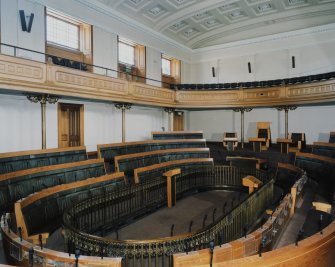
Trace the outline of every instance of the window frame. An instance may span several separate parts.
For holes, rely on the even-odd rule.
[[[46,40],[47,44],[52,46],[59,47],[63,49],[65,49],[76,52],[80,52],[81,50],[81,23],[78,21],[67,16],[57,12],[53,10],[48,9],[46,13]],[[66,23],[77,27],[77,37],[78,39],[77,48],[74,48],[69,46],[54,42],[48,40],[48,26],[47,21],[48,17],[51,17],[55,19]]]
[[[172,62],[170,61],[173,60],[169,57],[165,55],[162,55],[161,60],[162,58],[162,62],[161,66],[162,65],[161,67],[162,71],[162,75],[169,77],[170,77],[172,76],[171,69]],[[163,72],[163,60],[169,61],[170,68],[169,69],[170,73],[168,74]]]
[[[135,44],[129,40],[127,40],[122,38],[118,38],[118,64],[125,65],[126,67],[130,67],[132,68],[136,67],[135,52],[135,48],[136,44]],[[132,47],[133,53],[133,64],[130,64],[126,62],[120,60],[120,44],[126,45],[127,46]]]

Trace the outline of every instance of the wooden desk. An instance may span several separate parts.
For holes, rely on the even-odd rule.
[[[292,139],[278,138],[277,138],[276,142],[279,143],[280,143],[281,147],[281,153],[287,154],[289,151],[289,146],[292,142]]]
[[[253,151],[256,152],[261,152],[262,148],[262,142],[266,142],[266,139],[264,138],[260,138],[254,137],[256,138],[249,138],[249,142],[252,142],[253,144]]]

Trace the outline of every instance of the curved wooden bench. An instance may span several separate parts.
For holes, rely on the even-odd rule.
[[[46,166],[71,162],[87,160],[86,146],[80,146],[82,147],[60,148],[52,149],[36,150],[24,151],[5,153],[0,153],[0,174],[18,171],[20,170],[33,168],[37,167]]]
[[[106,164],[109,168],[109,170],[114,170],[114,160],[115,156],[145,152],[157,150],[169,149],[184,148],[197,148],[206,147],[206,139],[173,139],[171,140],[150,140],[133,142],[129,142],[109,144],[105,144],[97,145],[98,155],[99,158],[104,158]]]
[[[106,174],[103,159],[95,159],[93,160],[88,160],[77,162],[61,164],[49,166],[35,168],[8,173],[0,175],[0,209],[10,211],[13,209],[12,204],[17,200],[25,197],[44,188],[85,179],[92,177],[97,177]]]
[[[159,150],[139,153],[123,155],[115,157],[115,167],[116,171],[121,171],[125,172],[126,176],[133,177],[133,173],[132,173],[134,169],[168,161],[191,158],[204,158],[209,157],[209,148],[186,148],[182,149],[173,149]]]
[[[29,251],[32,247],[34,250],[34,259],[38,259],[44,262],[49,266],[55,266],[59,265],[66,266],[75,266],[75,255],[61,252],[45,248],[41,249],[39,246],[35,246],[31,243],[25,240],[21,241],[19,236],[18,236],[12,231],[8,232],[8,226],[3,224],[1,221],[1,232],[3,240],[5,254],[8,256],[10,263],[16,266],[29,266],[29,257],[24,257],[25,255],[29,255]],[[79,265],[81,266],[104,267],[102,266],[115,267],[121,267],[122,258],[114,258],[104,257],[102,260],[101,257],[87,256],[80,256],[78,260]]]
[[[334,158],[335,158],[335,143],[318,142],[314,142],[313,144],[312,153],[318,155]]]
[[[17,227],[21,227],[22,231],[22,237],[27,240],[39,233],[52,232],[61,226],[59,220],[65,209],[77,201],[85,198],[89,196],[89,194],[101,194],[113,190],[118,187],[125,185],[124,177],[124,173],[120,172],[121,173],[116,173],[88,179],[67,184],[59,185],[45,189],[34,194],[32,194],[21,200],[18,200],[15,204],[15,212]]]
[[[154,131],[156,132],[152,132],[152,139],[156,140],[163,139],[203,139],[203,131]]]
[[[180,160],[168,161],[163,163],[155,164],[149,166],[138,168],[134,170],[134,179],[135,183],[139,183],[144,179],[148,180],[154,178],[158,177],[163,175],[164,172],[177,168],[180,168],[183,175],[183,172],[187,172],[188,169],[193,169],[199,166],[210,166],[214,165],[213,160],[212,158],[193,158],[191,159],[184,159]]]

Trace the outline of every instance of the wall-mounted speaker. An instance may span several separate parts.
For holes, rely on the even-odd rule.
[[[251,69],[251,64],[252,63],[248,62],[248,72],[251,73],[252,72]]]
[[[292,58],[292,68],[295,68],[295,56],[292,56],[291,60]]]
[[[26,17],[29,18],[28,25],[27,27],[27,25],[26,18],[24,10],[19,10],[20,18],[21,23],[22,31],[28,31],[26,32],[30,33],[32,26],[32,24],[34,19],[34,15],[33,13],[29,14],[31,15]]]
[[[216,75],[215,71],[215,67],[212,67],[212,77],[215,77]]]

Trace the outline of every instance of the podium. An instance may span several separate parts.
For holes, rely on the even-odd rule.
[[[292,139],[278,138],[276,139],[277,143],[280,143],[281,151],[281,153],[286,154],[289,152],[289,145],[292,144]]]
[[[259,188],[262,184],[262,182],[253,176],[247,176],[243,178],[242,181],[243,186],[247,186],[249,189],[249,194],[251,194],[254,190],[255,188]]]
[[[257,137],[253,138],[249,138],[249,142],[252,142],[253,144],[253,151],[256,152],[261,152],[262,150],[262,143],[266,142],[266,139],[264,138],[260,138]]]
[[[165,176],[167,180],[167,204],[168,208],[170,208],[174,206],[176,202],[176,175],[180,174],[182,169],[178,168],[163,173],[163,176]]]

